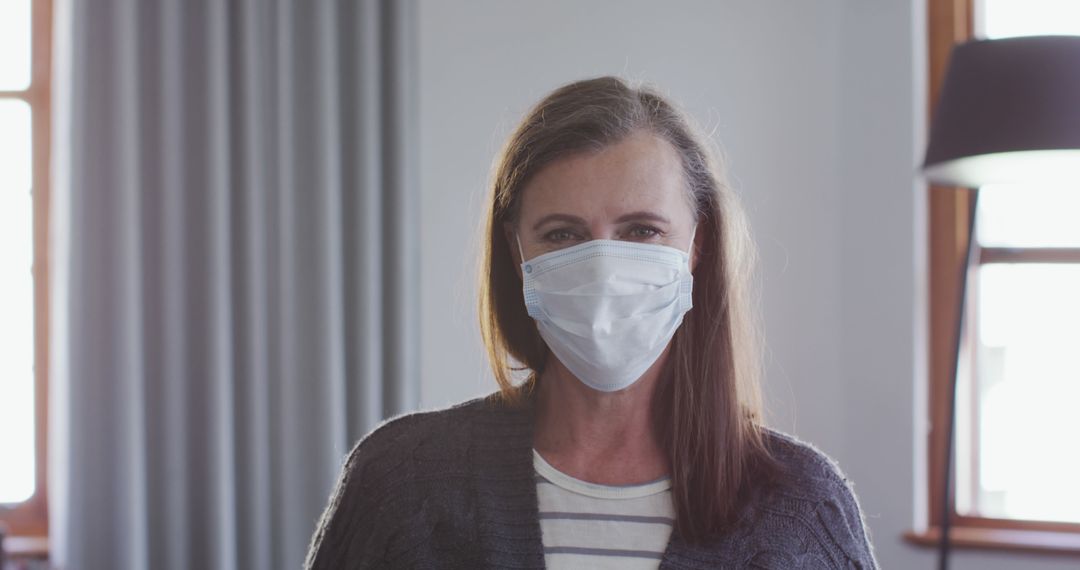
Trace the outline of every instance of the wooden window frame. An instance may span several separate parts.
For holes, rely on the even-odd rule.
[[[29,499],[11,508],[0,509],[0,523],[6,524],[8,534],[4,545],[5,551],[15,556],[41,556],[47,553],[48,521],[47,457],[49,333],[49,272],[48,255],[51,143],[51,94],[52,0],[32,0],[31,5],[31,54],[32,64],[30,86],[23,91],[0,91],[0,98],[26,101],[31,107],[32,132],[33,260],[34,291],[35,449],[35,492]]]
[[[955,321],[959,299],[959,275],[966,261],[965,249],[968,232],[968,214],[973,195],[969,189],[933,187],[927,189],[929,245],[929,409],[930,429],[928,435],[928,528],[906,533],[905,538],[911,543],[935,547],[940,536],[942,489],[946,440],[945,430],[956,333]],[[955,495],[951,505],[950,535],[952,544],[959,548],[977,548],[1063,555],[1080,555],[1080,524],[1006,519],[968,516],[956,512]],[[929,106],[931,116],[939,93],[952,47],[975,37],[976,0],[935,0],[927,3],[929,76]],[[976,266],[968,269],[972,272],[985,263],[1080,263],[1080,248],[979,248],[976,241]],[[968,331],[977,315],[970,303],[977,293],[977,280],[969,279]],[[973,335],[968,335],[963,349],[969,356],[974,350]]]

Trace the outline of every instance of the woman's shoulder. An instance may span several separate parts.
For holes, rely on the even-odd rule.
[[[770,492],[761,510],[773,516],[788,520],[802,540],[817,544],[823,554],[835,560],[846,559],[861,568],[876,568],[877,566],[863,510],[856,495],[854,482],[848,478],[836,460],[813,444],[773,428],[764,428],[763,433],[767,446],[782,472],[779,482]]]
[[[821,500],[852,491],[853,483],[846,475],[836,460],[813,444],[788,433],[769,427],[763,427],[762,431],[767,447],[785,475],[782,485],[784,492],[809,500]]]
[[[468,470],[465,462],[475,455],[472,449],[491,447],[492,442],[519,442],[530,426],[530,410],[527,400],[509,401],[497,391],[440,408],[421,410],[398,415],[382,421],[356,443],[346,458],[344,469],[344,475],[362,474],[371,485],[386,480],[396,485],[413,476],[429,474],[433,468],[449,471]]]
[[[491,394],[439,409],[423,410],[400,415],[384,420],[358,441],[348,455],[312,540],[306,564],[307,568],[381,567],[383,554],[393,541],[409,534],[401,530],[420,523],[433,506],[429,499],[448,496],[446,486],[437,484],[440,480],[466,472],[470,449],[477,434],[492,421],[487,417],[499,416],[502,409]],[[400,548],[409,547],[412,543],[401,543]]]
[[[441,408],[425,409],[401,414],[385,419],[374,427],[354,445],[347,461],[353,468],[380,463],[397,464],[394,458],[403,459],[410,455],[428,452],[449,458],[460,457],[456,451],[467,447],[474,432],[474,424],[501,410],[496,393],[473,398]]]

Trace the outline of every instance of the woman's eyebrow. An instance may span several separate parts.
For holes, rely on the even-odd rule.
[[[559,221],[580,225],[586,225],[586,221],[582,218],[566,214],[555,213],[547,215],[539,219],[532,229],[537,230],[545,224],[550,222]]]
[[[624,223],[630,221],[651,221],[666,224],[670,224],[670,220],[665,217],[653,212],[645,211],[638,211],[625,214],[616,219],[615,223]],[[533,229],[537,230],[544,225],[551,222],[564,222],[579,225],[586,225],[586,221],[582,218],[568,214],[557,213],[544,216],[535,223]]]
[[[647,211],[637,211],[620,216],[616,221],[616,223],[623,223],[629,221],[638,221],[647,220],[666,224],[670,224],[670,222],[667,218],[655,213]]]

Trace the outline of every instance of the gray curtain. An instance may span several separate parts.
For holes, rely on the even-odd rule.
[[[413,4],[408,1],[57,0],[55,11],[54,127],[50,427],[50,519],[54,563],[63,568],[127,569],[299,568],[309,539],[349,447],[379,420],[417,405],[417,272]]]

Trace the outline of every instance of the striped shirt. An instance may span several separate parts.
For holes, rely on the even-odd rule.
[[[570,476],[555,469],[534,448],[533,452],[545,564],[550,569],[657,569],[667,545],[674,521],[674,511],[671,499],[669,477],[640,485],[613,486],[590,483]]]

